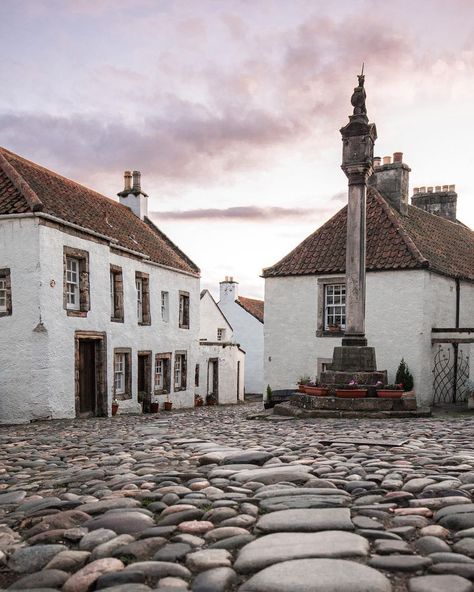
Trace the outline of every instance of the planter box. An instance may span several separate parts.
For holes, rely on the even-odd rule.
[[[367,396],[367,389],[336,389],[336,397],[345,398],[363,398]]]
[[[305,393],[309,395],[316,396],[328,396],[329,394],[329,388],[325,387],[305,386]]]
[[[402,398],[404,391],[400,390],[388,390],[381,389],[377,390],[377,396],[381,398],[385,398],[398,399]]]
[[[150,413],[158,413],[159,411],[159,403],[157,402],[152,402],[150,405]]]
[[[164,403],[164,410],[167,411],[171,411],[173,403],[168,401],[167,401],[165,402]]]
[[[306,392],[306,385],[300,384],[298,386],[298,391],[303,393]]]

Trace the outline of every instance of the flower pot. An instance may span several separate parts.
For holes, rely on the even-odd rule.
[[[216,405],[217,401],[215,400],[207,400],[207,404],[208,406],[212,406]]]
[[[363,398],[367,396],[367,389],[336,389],[336,397],[345,398]]]
[[[404,391],[400,390],[388,390],[380,389],[378,390],[377,391],[377,396],[381,398],[387,398],[398,399],[402,397],[404,393]]]
[[[306,385],[302,384],[299,384],[298,387],[298,391],[304,393],[306,392]]]
[[[159,411],[159,403],[157,402],[152,402],[150,405],[150,413],[158,413]]]
[[[308,384],[305,388],[305,393],[312,396],[328,396],[329,394],[329,388],[325,387],[308,386]]]
[[[196,407],[200,407],[203,406],[203,400],[201,399],[197,399],[199,400],[195,400],[195,405]]]
[[[112,409],[111,407],[112,415],[113,416],[115,416],[116,415],[119,408],[119,404],[117,403],[112,403]]]
[[[171,411],[173,403],[169,401],[165,401],[164,404],[164,410],[167,411]]]

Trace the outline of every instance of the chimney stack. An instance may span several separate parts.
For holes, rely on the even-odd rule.
[[[395,152],[392,157],[386,155],[383,159],[383,164],[380,166],[380,157],[374,158],[374,171],[372,175],[369,179],[369,185],[375,187],[390,204],[391,206],[404,215],[406,215],[408,206],[408,195],[409,173],[411,169],[403,162],[403,152]]]
[[[238,297],[238,282],[236,282],[232,276],[225,276],[225,280],[220,283],[220,299],[219,303],[228,302],[234,302]]]
[[[141,190],[141,175],[140,171],[133,171],[133,174],[128,170],[124,172],[124,190],[118,193],[120,203],[126,206],[138,217],[143,220],[146,217],[148,217],[148,195]]]
[[[411,199],[412,205],[432,214],[443,217],[453,222],[457,222],[457,194],[455,191],[455,185],[441,185],[439,186],[424,186],[414,189],[414,194]]]

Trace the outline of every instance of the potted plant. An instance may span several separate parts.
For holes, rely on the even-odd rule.
[[[159,402],[152,402],[150,405],[150,413],[158,413],[159,411]]]
[[[397,370],[395,381],[396,384],[401,384],[403,391],[407,392],[413,390],[414,382],[413,377],[406,363],[403,358],[402,359]]]
[[[212,393],[210,394],[208,394],[206,398],[206,403],[208,406],[212,406],[217,404],[217,397]]]
[[[377,396],[381,398],[401,398],[404,393],[403,386],[402,384],[392,384],[384,385],[381,383],[377,383],[376,386],[377,392]]]
[[[195,394],[194,401],[195,406],[198,407],[203,406],[204,401],[202,397],[198,394]]]
[[[270,386],[271,385],[267,385],[266,394],[266,398],[264,401],[264,408],[266,409],[273,408],[275,404],[273,400],[272,399],[272,390]]]
[[[334,333],[339,333],[341,330],[341,328],[339,324],[329,324],[328,327],[329,332]]]
[[[348,384],[341,388],[336,388],[336,397],[345,398],[361,398],[366,397],[368,392],[367,388],[360,388],[357,382],[354,378]]]
[[[328,396],[329,394],[329,389],[328,387],[319,385],[318,381],[316,380],[315,382],[311,382],[306,385],[305,386],[305,393],[312,396]]]
[[[299,392],[305,392],[305,386],[310,383],[310,379],[309,375],[304,375],[300,377],[297,383]]]
[[[165,402],[164,403],[164,410],[167,411],[171,411],[173,403],[169,400],[169,394],[170,393],[166,392],[167,398]]]
[[[119,408],[119,404],[117,399],[114,396],[112,403],[112,409],[111,407],[112,416],[114,416],[116,415]]]

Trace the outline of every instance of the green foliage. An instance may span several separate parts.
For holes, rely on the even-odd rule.
[[[272,398],[272,390],[269,384],[268,383],[266,390],[266,398],[267,402],[271,402]]]
[[[410,391],[413,389],[414,383],[413,377],[406,363],[403,358],[400,363],[396,374],[396,378],[395,383],[403,385],[403,391]]]
[[[298,381],[298,384],[305,385],[309,384],[311,380],[309,375],[302,375]]]

